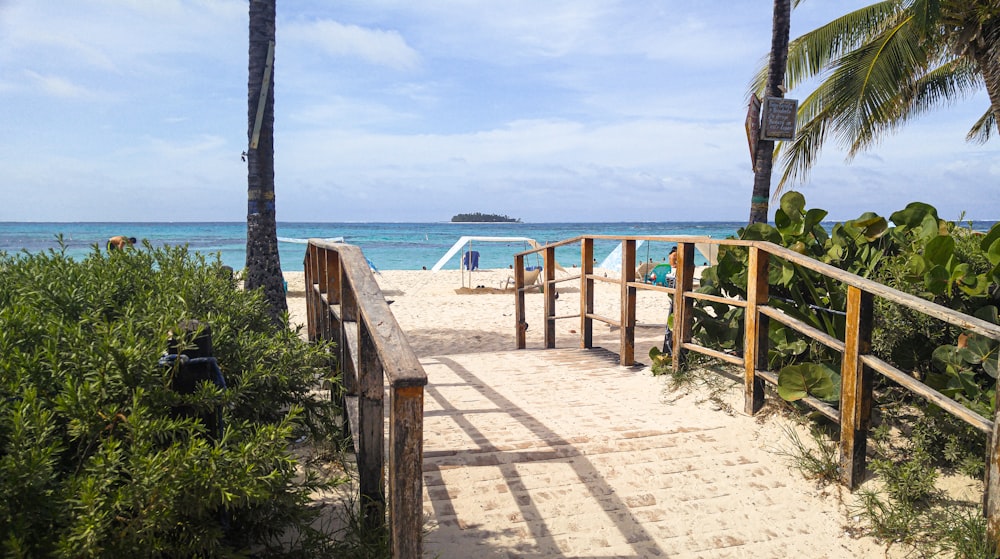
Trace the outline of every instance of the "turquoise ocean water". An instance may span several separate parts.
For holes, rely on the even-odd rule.
[[[409,270],[430,269],[461,236],[506,236],[529,237],[543,244],[583,235],[693,235],[723,238],[733,235],[746,223],[728,222],[593,223],[514,223],[510,224],[462,223],[301,223],[279,222],[278,227],[279,247],[282,269],[288,271],[302,271],[306,238],[344,238],[344,242],[358,245],[373,264],[380,270]],[[239,270],[245,266],[246,224],[241,222],[194,223],[42,223],[0,222],[0,252],[60,250],[57,235],[61,234],[68,256],[81,259],[97,245],[102,249],[107,239],[115,235],[133,236],[154,246],[187,244],[191,249],[213,257],[217,254],[225,264]],[[474,243],[472,249],[480,252],[480,268],[506,268],[513,263],[513,255],[527,248],[524,242],[496,243]],[[637,249],[637,259],[665,260],[670,244],[654,244]],[[595,257],[599,264],[617,245],[609,240],[595,243]],[[579,250],[577,246],[557,249],[557,258],[570,262],[579,262]],[[445,265],[443,269],[459,269],[462,251]],[[976,222],[976,229],[988,230],[994,222]]]

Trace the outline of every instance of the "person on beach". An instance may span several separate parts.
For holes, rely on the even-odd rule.
[[[127,237],[119,235],[110,238],[107,242],[107,249],[109,252],[113,250],[123,250],[124,248],[133,246],[138,240],[134,237]]]
[[[668,263],[672,269],[675,269],[677,265],[677,246],[672,247],[668,257]]]

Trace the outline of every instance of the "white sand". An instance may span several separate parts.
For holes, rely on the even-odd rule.
[[[667,431],[711,424],[710,438],[723,437],[725,443],[737,449],[737,463],[755,464],[751,479],[723,481],[726,509],[715,512],[701,510],[698,514],[721,515],[747,535],[740,544],[716,536],[699,552],[697,542],[687,542],[689,551],[671,548],[672,540],[656,541],[657,549],[673,557],[742,557],[750,550],[756,558],[786,556],[843,558],[892,556],[870,538],[856,539],[847,534],[852,520],[843,500],[852,500],[850,493],[838,487],[823,488],[805,478],[774,451],[789,446],[782,427],[793,423],[775,414],[752,418],[742,415],[742,389],[733,384],[714,400],[709,400],[709,388],[694,386],[679,393],[667,391],[665,377],[652,377],[647,366],[618,384],[629,393],[641,395],[645,405],[661,406],[665,416],[679,417]],[[434,272],[426,271],[385,271],[376,276],[390,307],[428,372],[431,386],[441,362],[471,362],[478,370],[501,366],[515,345],[514,293],[456,294],[463,281],[461,271]],[[556,538],[547,545],[562,546],[562,552],[541,552],[533,533],[473,534],[467,527],[487,523],[486,513],[494,501],[485,495],[475,511],[461,513],[457,526],[448,527],[441,518],[430,519],[441,523],[428,536],[428,548],[449,557],[457,545],[471,556],[509,556],[502,550],[514,547],[536,550],[527,556],[591,556]],[[661,345],[669,302],[667,293],[638,292],[637,320],[650,326],[636,328],[636,360],[648,364],[648,348]],[[671,453],[704,454],[704,458],[688,458],[688,467],[697,479],[724,472],[720,457],[696,448],[674,448]],[[542,348],[542,294],[527,293],[528,348]],[[612,318],[619,316],[620,287],[616,284],[597,282],[595,314]],[[303,273],[288,273],[290,314],[293,323],[305,324]],[[579,279],[558,286],[557,315],[579,314]],[[579,317],[557,321],[557,348],[579,348]],[[472,273],[472,284],[501,289],[511,274],[511,270],[485,270]],[[619,329],[594,322],[594,345],[618,352]],[[607,517],[599,512],[590,520],[573,519],[575,528],[596,534],[606,529]],[[763,495],[790,526],[776,525],[772,517],[756,513]],[[616,478],[642,475],[641,470],[631,469],[625,452],[620,465],[610,464]],[[654,486],[648,494],[622,498],[637,506],[656,495]],[[447,470],[433,475],[425,468],[425,479],[447,483]],[[610,549],[596,555],[632,555],[634,549],[623,543],[625,551]],[[475,548],[463,548],[462,537],[482,538]],[[510,519],[526,525],[522,509],[514,508]],[[626,479],[622,483],[649,486],[649,479]],[[698,447],[705,439],[700,434],[683,443]],[[451,506],[461,507],[456,489],[451,489]],[[557,525],[554,519],[541,519],[545,531]],[[428,399],[424,410],[438,410],[433,398]],[[697,538],[697,524],[684,537]],[[426,424],[427,445],[434,435]],[[425,508],[434,516],[435,511],[425,498]],[[641,528],[647,535],[655,533],[655,527]],[[601,455],[602,462],[613,459],[616,455]],[[511,388],[496,386],[497,395]],[[487,539],[492,547],[482,548]],[[716,517],[706,516],[705,523]]]

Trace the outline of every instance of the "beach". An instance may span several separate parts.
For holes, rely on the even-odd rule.
[[[669,294],[643,291],[638,292],[635,356],[642,367],[620,369],[629,373],[616,385],[654,408],[662,411],[664,417],[677,416],[696,424],[712,425],[714,437],[721,433],[727,443],[739,447],[739,463],[757,464],[752,481],[726,489],[725,507],[734,507],[718,514],[738,514],[747,532],[774,533],[765,515],[756,516],[754,503],[765,487],[781,496],[770,507],[788,506],[788,515],[805,531],[778,545],[774,558],[789,550],[806,557],[894,557],[872,538],[852,536],[860,531],[849,509],[854,497],[843,487],[822,485],[807,479],[779,453],[790,446],[787,429],[795,430],[807,441],[807,431],[791,417],[766,412],[752,418],[743,414],[742,385],[722,378],[711,386],[696,384],[672,391],[665,376],[652,376],[649,366],[648,349],[662,345]],[[375,276],[393,313],[422,363],[433,363],[442,360],[473,360],[478,368],[492,368],[491,358],[500,360],[515,349],[514,294],[505,288],[511,275],[510,269],[474,271],[470,290],[468,273],[457,271],[385,271]],[[526,293],[528,348],[542,348],[542,294]],[[289,288],[289,311],[292,324],[305,324],[304,276],[302,272],[286,272]],[[618,317],[619,286],[615,283],[596,282],[595,313],[612,318]],[[579,313],[579,287],[576,280],[558,284],[557,316]],[[557,348],[579,348],[579,318],[557,320]],[[618,352],[619,329],[594,321],[594,345]],[[426,537],[432,548],[446,550],[458,543],[462,530],[449,531],[443,526]],[[694,471],[723,471],[717,456],[706,455],[703,462],[686,466]],[[630,472],[627,460],[616,469],[616,477]],[[435,386],[435,369],[426,365],[430,387]],[[602,514],[593,517],[594,530],[600,529]],[[639,485],[648,482],[638,477],[627,482]],[[424,411],[438,409],[428,400]],[[515,537],[502,545],[518,545]],[[796,537],[807,543],[793,543]]]

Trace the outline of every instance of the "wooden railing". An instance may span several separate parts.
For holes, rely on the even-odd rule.
[[[338,368],[342,375],[345,393],[343,402],[357,457],[362,514],[367,526],[377,526],[385,522],[387,495],[392,557],[417,558],[421,557],[422,503],[423,398],[427,377],[389,308],[361,250],[355,246],[310,239],[304,262],[307,305],[308,334],[310,341],[327,340],[334,342]],[[386,380],[389,396],[388,496],[385,489],[384,398]]]
[[[525,291],[523,272],[525,256],[543,253],[544,347],[555,348],[556,320],[578,317],[581,348],[592,348],[593,320],[620,327],[620,364],[633,365],[636,318],[636,291],[641,290],[661,291],[672,295],[674,368],[683,366],[685,352],[692,351],[717,358],[743,369],[746,414],[754,415],[764,404],[764,383],[777,384],[777,373],[768,370],[768,322],[773,319],[842,354],[840,407],[836,408],[810,396],[802,401],[840,424],[840,472],[843,483],[854,489],[863,477],[868,434],[871,424],[873,373],[879,373],[961,419],[987,436],[987,464],[984,509],[991,541],[1000,544],[1000,437],[997,418],[985,418],[872,354],[870,340],[873,317],[873,300],[875,296],[994,340],[1000,340],[1000,326],[975,318],[855,275],[769,242],[662,236],[581,236],[516,254],[514,263],[516,292],[516,347],[526,348]],[[837,339],[768,304],[768,270],[773,257],[819,273],[846,286],[847,296],[845,340]],[[694,251],[696,243],[743,246],[750,252],[746,300],[694,292]],[[697,299],[744,308],[745,335],[742,356],[702,346],[692,342],[693,305]],[[662,287],[636,281],[636,241],[677,243],[678,257],[674,287]],[[622,242],[621,278],[613,279],[594,274],[594,240],[609,240]],[[594,287],[596,280],[620,284],[620,315],[613,318],[594,314]],[[555,279],[555,248],[580,243],[580,274]],[[580,281],[580,312],[566,315],[556,315],[556,283]]]

